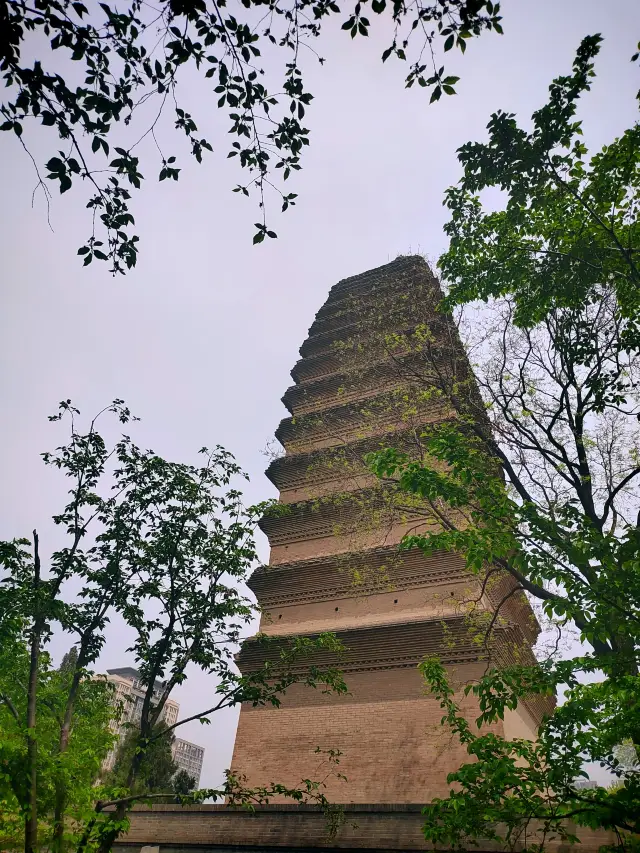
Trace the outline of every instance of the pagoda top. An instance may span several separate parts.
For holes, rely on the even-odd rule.
[[[350,277],[341,280],[332,287],[329,293],[329,299],[338,296],[354,287],[367,283],[375,285],[378,281],[393,277],[395,274],[406,271],[412,268],[420,267],[432,277],[433,274],[426,260],[420,255],[400,255],[391,262]]]

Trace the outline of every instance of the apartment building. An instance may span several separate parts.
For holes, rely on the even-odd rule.
[[[107,670],[106,679],[114,685],[114,702],[122,707],[122,713],[114,728],[118,735],[118,741],[103,763],[103,772],[109,771],[114,765],[118,744],[122,739],[130,725],[140,721],[146,688],[141,684],[139,672],[131,666]],[[169,726],[177,722],[180,704],[169,698],[163,708],[160,719]],[[163,687],[162,682],[156,682],[153,696],[159,698]]]
[[[172,747],[172,754],[174,762],[177,764],[180,770],[185,770],[191,777],[195,779],[195,788],[199,787],[204,754],[204,748],[181,738],[176,738]]]

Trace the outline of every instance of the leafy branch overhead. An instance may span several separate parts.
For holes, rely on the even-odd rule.
[[[552,82],[548,103],[532,114],[532,131],[523,130],[512,113],[495,112],[488,123],[488,142],[467,142],[457,153],[464,172],[460,182],[447,190],[445,203],[452,216],[444,228],[451,241],[438,264],[451,287],[448,306],[513,293],[517,299],[515,321],[520,326],[541,321],[550,308],[584,304],[598,287],[608,285],[614,290],[624,316],[629,319],[640,307],[640,271],[637,248],[640,236],[637,212],[640,195],[640,126],[637,122],[591,158],[583,141],[582,124],[576,116],[580,95],[589,90],[602,39],[598,34],[586,37],[579,46],[571,73]],[[487,213],[482,208],[480,193],[490,187],[501,190],[508,197],[504,209]],[[626,329],[626,341],[637,343],[637,320]]]
[[[163,122],[171,122],[198,162],[214,147],[199,129],[197,119],[181,106],[179,81],[189,65],[211,81],[212,97],[223,112],[233,141],[226,156],[236,158],[247,176],[233,191],[257,196],[262,220],[256,224],[254,244],[277,235],[266,224],[266,195],[269,190],[280,199],[283,212],[295,203],[296,193],[285,191],[284,182],[301,167],[301,154],[309,142],[309,130],[302,124],[313,96],[303,84],[304,56],[323,62],[313,46],[326,19],[339,17],[352,38],[370,35],[372,15],[388,28],[390,42],[381,59],[393,57],[408,63],[407,88],[417,84],[430,90],[432,102],[454,93],[457,79],[436,61],[436,51],[465,50],[467,41],[487,30],[501,31],[500,5],[489,0],[440,0],[436,3],[375,0],[360,0],[346,13],[332,0],[163,0],[155,5],[133,0],[122,10],[103,2],[89,7],[70,0],[0,0],[0,65],[8,94],[0,109],[3,130],[13,131],[33,160],[39,186],[50,199],[47,180],[55,182],[63,194],[81,178],[91,188],[87,206],[92,216],[91,234],[79,251],[86,266],[96,259],[109,261],[113,273],[124,273],[136,264],[139,242],[130,205],[132,189],[140,189],[145,176],[142,171],[143,142],[152,143],[154,153],[145,154],[145,174],[156,169],[159,181],[180,179],[176,155],[164,150]],[[27,147],[34,121],[52,129],[60,141],[43,174]],[[68,59],[77,64],[68,76],[60,70]],[[279,77],[267,71],[283,58]],[[41,48],[32,62],[32,44]]]

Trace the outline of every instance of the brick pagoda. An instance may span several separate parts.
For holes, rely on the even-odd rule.
[[[495,575],[485,587],[464,569],[462,558],[448,552],[426,557],[419,551],[398,552],[396,545],[405,532],[437,525],[437,514],[373,478],[362,461],[367,452],[391,445],[418,457],[422,454],[421,437],[430,424],[455,416],[429,388],[453,382],[466,410],[482,418],[482,405],[454,324],[434,310],[442,292],[422,258],[406,257],[336,284],[317,316],[292,373],[294,384],[282,398],[291,413],[276,431],[286,453],[267,470],[289,512],[262,521],[271,545],[270,565],[256,571],[249,582],[264,610],[260,630],[278,640],[334,631],[348,650],[340,662],[350,693],[338,696],[300,687],[288,690],[279,709],[242,707],[232,765],[252,786],[277,782],[297,787],[304,778],[320,780],[326,773],[315,747],[342,751],[340,768],[348,781],[329,776],[325,793],[333,803],[342,804],[345,821],[334,837],[319,806],[273,801],[250,812],[223,805],[160,805],[134,807],[130,831],[117,842],[113,850],[154,853],[311,853],[326,850],[408,853],[424,849],[422,804],[447,793],[446,775],[467,758],[447,729],[440,726],[441,709],[425,691],[416,666],[427,655],[440,655],[456,685],[481,676],[490,660],[532,662],[531,646],[539,629],[525,598],[515,593],[509,579]],[[533,737],[543,709],[540,700],[522,703],[494,729],[507,737]],[[249,639],[237,660],[245,672],[264,660],[264,644]],[[582,853],[594,853],[614,840],[608,833],[580,830]],[[491,643],[478,642],[500,604]],[[546,838],[549,853],[563,853],[567,845]],[[498,853],[498,844],[480,842],[477,853]],[[470,718],[478,716],[472,700],[460,700]],[[528,832],[516,849],[534,841]],[[312,663],[331,663],[318,656]]]
[[[426,339],[450,372],[470,370],[452,321],[434,312],[442,291],[421,257],[402,257],[384,266],[337,283],[317,315],[291,374],[295,382],[282,398],[290,413],[275,433],[286,451],[266,471],[290,512],[262,520],[271,548],[270,564],[254,572],[250,584],[263,610],[260,631],[280,638],[334,631],[348,650],[341,664],[350,693],[339,697],[301,686],[288,690],[279,709],[242,707],[231,767],[253,786],[275,782],[296,786],[304,778],[319,779],[324,773],[316,748],[342,751],[340,769],[348,781],[329,778],[327,796],[334,802],[362,804],[419,804],[447,793],[446,775],[466,759],[459,745],[439,723],[442,713],[434,699],[426,694],[416,665],[427,655],[440,655],[458,685],[483,674],[490,654],[497,660],[532,660],[531,647],[539,629],[523,596],[511,595],[494,630],[491,649],[480,643],[470,623],[478,624],[478,613],[492,614],[510,581],[499,577],[483,591],[456,553],[425,556],[417,550],[398,553],[396,546],[406,532],[426,529],[437,522],[426,506],[406,505],[368,472],[362,458],[377,446],[418,447],[425,425],[452,415],[430,395],[424,358]],[[542,708],[525,702],[496,729],[506,736],[534,736]],[[238,659],[244,671],[258,664],[264,653],[260,644],[249,640]],[[471,698],[463,706],[475,717]]]

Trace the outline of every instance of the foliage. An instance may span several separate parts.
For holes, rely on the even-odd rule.
[[[309,142],[309,131],[302,123],[313,95],[304,86],[303,48],[323,62],[313,47],[326,19],[339,18],[351,38],[369,35],[371,13],[390,27],[390,43],[381,60],[393,56],[410,63],[405,85],[418,84],[431,90],[431,101],[455,92],[457,77],[447,74],[434,55],[440,43],[444,53],[456,47],[464,52],[467,41],[487,30],[501,32],[499,4],[488,0],[441,0],[437,3],[376,0],[359,0],[344,14],[333,0],[241,0],[163,0],[152,7],[138,0],[131,0],[120,9],[103,2],[92,9],[74,0],[4,0],[0,5],[0,62],[9,96],[1,108],[3,130],[13,131],[27,151],[30,119],[52,129],[63,145],[47,162],[44,180],[34,159],[39,185],[49,199],[46,180],[56,182],[62,194],[81,178],[92,188],[88,204],[93,224],[91,235],[79,250],[85,265],[96,259],[110,262],[113,273],[122,273],[136,264],[138,238],[130,206],[131,190],[142,187],[142,156],[151,170],[156,158],[159,180],[178,180],[181,169],[174,154],[162,149],[157,133],[166,118],[185,139],[197,162],[214,147],[200,132],[195,118],[180,105],[178,80],[190,64],[211,82],[218,108],[225,110],[232,141],[228,157],[236,157],[249,178],[234,189],[245,195],[256,190],[262,215],[253,239],[255,244],[276,236],[266,223],[265,194],[270,188],[280,197],[283,211],[295,203],[296,195],[273,183],[280,174],[283,182],[299,168],[302,151]],[[264,72],[282,60],[281,81]],[[146,137],[155,144],[150,155],[138,146]],[[67,72],[65,61],[76,63]]]
[[[448,306],[510,294],[516,299],[515,323],[524,327],[542,321],[552,307],[579,306],[606,285],[615,292],[623,317],[631,321],[624,332],[632,346],[638,346],[637,320],[640,309],[640,272],[638,263],[640,184],[640,124],[635,124],[590,158],[582,137],[582,124],[575,116],[580,96],[589,89],[594,74],[593,60],[600,50],[601,36],[585,37],[578,50],[571,75],[558,78],[550,87],[550,101],[532,115],[532,131],[520,128],[514,115],[500,111],[490,117],[488,143],[467,143],[457,152],[464,171],[459,184],[447,190],[445,203],[452,215],[445,229],[450,239],[449,248],[438,263],[450,286]],[[507,202],[502,210],[486,213],[479,194],[488,188],[501,189]]]
[[[588,37],[579,48],[572,75],[553,81],[549,103],[534,114],[532,134],[518,129],[514,117],[496,113],[489,124],[490,144],[467,144],[458,152],[465,171],[460,185],[448,191],[450,248],[439,263],[452,284],[442,309],[488,299],[489,307],[468,309],[474,373],[443,347],[443,339],[425,330],[416,349],[431,369],[430,398],[445,404],[450,416],[421,434],[421,458],[391,447],[370,456],[372,470],[430,506],[439,529],[406,537],[402,547],[457,551],[482,582],[482,595],[500,576],[511,578],[491,620],[483,628],[490,661],[485,677],[465,689],[479,703],[479,724],[496,723],[530,697],[563,695],[563,703],[540,724],[537,741],[503,739],[494,731],[478,733],[464,717],[440,662],[425,661],[422,674],[444,710],[443,723],[450,725],[474,760],[449,776],[450,795],[426,807],[425,837],[437,844],[469,845],[487,837],[540,849],[552,837],[576,841],[570,824],[612,830],[620,846],[633,846],[626,833],[639,831],[640,777],[635,764],[620,759],[620,744],[637,751],[640,741],[640,493],[639,381],[637,256],[639,251],[638,188],[640,136],[637,125],[588,161],[575,114],[577,99],[588,89],[600,38]],[[490,636],[510,621],[509,601],[525,593],[553,623],[559,637],[574,625],[583,647],[564,661],[556,651],[536,665],[523,665],[515,650],[511,665],[491,657]],[[597,762],[621,782],[612,790],[577,787],[585,762]],[[506,191],[504,210],[485,213],[478,193],[488,186]]]
[[[37,736],[40,755],[38,766],[38,813],[41,817],[40,831],[45,844],[52,839],[53,826],[51,818],[55,809],[56,791],[61,787],[65,790],[67,816],[73,820],[82,820],[93,807],[93,786],[99,774],[101,765],[113,743],[113,735],[109,727],[114,715],[110,685],[93,679],[83,679],[76,697],[73,736],[66,751],[62,754],[59,748],[60,722],[73,673],[68,666],[75,656],[73,651],[66,654],[59,669],[54,668],[47,653],[40,656],[39,689],[37,700]],[[25,689],[29,675],[29,654],[27,646],[16,634],[4,633],[0,655],[0,800],[2,804],[3,824],[2,845],[19,845],[24,829],[24,816],[29,800],[29,782],[25,767],[27,759],[25,729],[27,693]]]
[[[482,722],[494,722],[502,718],[506,701],[511,708],[531,690],[553,691],[566,677],[567,699],[541,728],[537,742],[520,738],[509,741],[492,732],[479,735],[461,713],[443,667],[438,660],[426,660],[421,666],[426,682],[445,712],[441,722],[451,727],[474,760],[448,776],[452,788],[448,798],[434,801],[426,810],[425,836],[434,843],[458,846],[489,839],[507,842],[510,847],[520,842],[528,849],[543,849],[546,842],[556,840],[575,844],[580,838],[575,826],[612,830],[621,848],[636,849],[638,843],[627,833],[639,833],[638,808],[640,801],[640,773],[626,771],[614,755],[623,731],[630,731],[636,739],[640,720],[637,676],[616,675],[589,686],[580,682],[580,674],[593,674],[598,665],[590,656],[552,665],[543,665],[537,674],[528,669],[489,672],[481,682],[466,689],[485,700]],[[609,788],[580,789],[575,782],[586,775],[582,768],[584,760],[598,760],[619,776],[619,783]]]
[[[319,649],[339,653],[340,645],[331,634],[265,649],[264,664],[243,675],[236,672],[233,660],[244,630],[256,615],[256,606],[238,589],[256,558],[253,530],[268,504],[245,508],[232,480],[243,474],[225,449],[202,450],[202,466],[170,462],[137,446],[126,434],[109,446],[97,428],[98,418],[112,413],[124,424],[132,419],[129,411],[119,399],[92,420],[86,433],[77,429],[78,411],[66,400],[50,421],[70,421],[70,439],[53,452],[43,454],[44,463],[60,470],[70,481],[69,502],[53,520],[69,538],[43,566],[38,535],[34,530],[32,549],[27,540],[0,543],[0,555],[5,574],[1,588],[0,630],[15,646],[29,649],[25,681],[12,686],[20,698],[11,698],[20,732],[18,743],[26,758],[10,775],[10,783],[24,792],[19,804],[25,823],[25,851],[37,849],[38,802],[46,793],[48,752],[42,749],[39,728],[47,723],[37,704],[48,695],[46,644],[56,628],[74,635],[78,656],[67,657],[63,670],[64,686],[56,695],[57,767],[66,767],[73,747],[91,752],[92,744],[82,744],[80,721],[84,684],[105,643],[105,629],[111,619],[123,620],[133,637],[129,651],[134,656],[144,694],[134,749],[121,766],[123,786],[104,791],[93,790],[86,796],[96,808],[86,824],[74,823],[80,849],[92,844],[105,853],[127,824],[126,812],[142,795],[137,792],[147,753],[179,726],[195,718],[205,722],[217,710],[243,702],[279,704],[279,694],[294,682],[343,692],[346,688],[337,668],[303,667],[300,662]],[[158,728],[163,709],[173,689],[185,680],[187,666],[194,666],[211,676],[212,690],[209,706],[166,729]],[[61,850],[71,802],[67,774],[55,776],[53,803],[54,846]],[[154,786],[162,784],[149,770],[146,777]],[[105,804],[116,806],[112,814]]]
[[[172,745],[175,739],[173,732],[166,732],[166,725],[160,721],[152,730],[153,739],[144,753],[139,768],[137,777],[132,788],[133,792],[153,793],[164,792],[172,788],[172,780],[178,769],[172,757]],[[117,749],[114,766],[106,782],[115,787],[125,787],[130,767],[135,753],[139,745],[140,733],[136,728],[131,728],[125,734]]]
[[[174,798],[184,805],[199,803],[207,799],[216,801],[223,800],[231,808],[241,808],[253,812],[256,806],[270,803],[272,799],[285,797],[299,804],[313,804],[321,808],[327,820],[327,830],[329,837],[333,837],[344,821],[343,809],[330,802],[324,794],[329,777],[345,778],[337,769],[341,753],[336,750],[322,750],[316,747],[316,753],[325,753],[328,767],[325,776],[319,780],[304,779],[294,788],[278,783],[252,788],[247,786],[246,778],[227,771],[225,783],[218,788],[193,791],[185,795],[176,792]],[[96,816],[88,824],[78,846],[78,853],[83,853],[92,843],[100,844],[104,839],[128,829],[128,818],[119,818],[114,807],[120,804],[124,798],[110,800],[99,800],[96,804]],[[136,800],[151,803],[170,799],[167,794],[150,794],[144,797],[136,796]]]
[[[187,770],[181,769],[175,775],[172,781],[172,787],[174,792],[179,795],[186,795],[195,790],[196,784],[196,779],[188,774]]]

